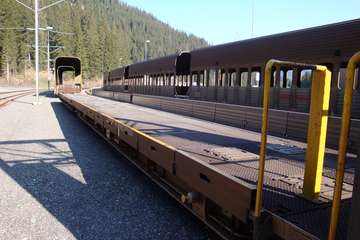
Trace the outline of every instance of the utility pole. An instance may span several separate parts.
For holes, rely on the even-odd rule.
[[[39,4],[38,0],[34,0],[35,2],[35,6],[34,10],[35,16],[35,73],[36,91],[36,100],[34,104],[34,105],[38,105],[39,103],[39,45],[38,40],[39,36],[38,35],[39,31],[38,27],[39,29]]]
[[[35,71],[36,91],[36,101],[32,104],[36,105],[40,104],[39,99],[39,41],[38,43],[39,37],[39,16],[40,12],[63,2],[68,1],[66,0],[59,0],[41,8],[40,8],[39,4],[39,0],[34,0],[34,8],[31,7],[27,5],[19,0],[15,0],[15,1],[23,6],[28,9],[34,12],[35,20]],[[67,0],[72,4],[73,4],[77,1],[75,0]]]
[[[47,44],[48,42],[47,47],[47,69],[48,85],[48,90],[50,90],[51,73],[50,72],[50,30],[53,30],[53,27],[49,27],[45,28],[47,29]]]

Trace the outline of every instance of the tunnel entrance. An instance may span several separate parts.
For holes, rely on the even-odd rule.
[[[81,60],[76,57],[59,57],[55,59],[55,75],[56,85],[55,92],[56,94],[61,93],[71,93],[80,92],[82,88],[83,82],[82,84],[81,67]],[[69,75],[70,72],[73,75]]]

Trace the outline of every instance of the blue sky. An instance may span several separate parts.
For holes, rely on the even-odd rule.
[[[122,0],[127,4],[135,6],[152,14],[159,19],[175,28],[195,35],[204,38],[212,44],[217,44],[250,38],[251,36],[251,29],[252,1],[254,1],[254,37],[315,26],[347,20],[360,18],[360,0],[304,0],[300,1],[282,0],[184,0]]]

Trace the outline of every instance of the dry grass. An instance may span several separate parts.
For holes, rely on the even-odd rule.
[[[35,78],[34,76],[35,74],[33,70],[29,70],[24,74],[10,75],[10,79],[6,79],[6,76],[0,76],[0,86],[22,87],[35,87]],[[39,75],[39,87],[42,89],[47,89],[48,87],[48,80],[47,71],[41,71]],[[100,79],[91,79],[93,80],[84,81],[84,88],[102,87],[102,80]],[[55,81],[54,77],[52,77],[52,81],[50,83],[50,88],[53,89],[55,85]],[[65,78],[65,83],[67,83],[68,82]],[[69,81],[70,84],[72,82],[70,81]]]

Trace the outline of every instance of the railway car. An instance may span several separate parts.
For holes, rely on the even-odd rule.
[[[96,89],[91,93],[102,98],[79,94],[59,94],[62,101],[103,138],[123,154],[153,180],[209,226],[214,232],[227,239],[312,239],[343,239],[348,235],[348,239],[357,239],[358,233],[353,222],[357,222],[359,166],[354,165],[358,157],[360,129],[359,108],[359,61],[360,19],[346,22],[247,40],[200,49],[129,65],[104,74],[104,89]],[[345,104],[343,116],[328,116],[329,80],[331,80],[331,115],[340,115],[343,103],[344,94],[347,103],[353,102],[352,120],[350,116],[350,104]],[[349,85],[344,90],[345,72],[346,68]],[[263,95],[268,96],[269,82],[271,86],[270,97],[263,99]],[[144,109],[139,105],[162,110]],[[116,99],[123,102],[110,101],[104,98]],[[352,192],[355,197],[351,206],[351,197]],[[271,100],[269,111],[267,98]],[[262,128],[261,137],[257,132]],[[285,61],[273,61],[269,59],[277,59]]]
[[[341,138],[339,150],[325,149],[327,122],[334,124],[334,118],[328,117],[328,105],[331,75],[328,69],[323,66],[275,60],[270,60],[266,65],[264,95],[263,120],[253,119],[259,108],[241,106],[241,114],[233,118],[242,123],[244,115],[252,127],[259,123],[270,132],[275,130],[287,128],[287,134],[292,135],[298,131],[305,131],[306,138],[304,142],[293,141],[283,137],[267,136],[267,130],[263,130],[261,135],[254,132],[182,116],[191,114],[196,117],[204,113],[213,111],[212,118],[225,118],[226,113],[233,113],[239,110],[237,105],[213,103],[168,97],[150,96],[129,93],[132,89],[130,77],[125,77],[123,93],[96,89],[93,94],[100,97],[83,94],[58,94],[63,102],[80,118],[137,167],[202,221],[213,231],[224,239],[341,239],[357,239],[358,232],[356,228],[359,191],[356,187],[359,172],[354,154],[346,154],[348,139],[351,140],[354,133],[358,141],[360,121],[350,119],[350,104],[345,105],[344,112],[338,124],[344,126],[338,134]],[[311,109],[309,114],[274,110],[268,111],[268,96],[273,66],[294,69],[305,66],[312,69]],[[356,66],[360,61],[360,51],[349,61],[345,94],[346,102],[352,102],[352,82]],[[161,86],[167,86],[169,81],[174,81],[175,92],[184,90],[192,79],[172,77],[159,82],[159,78],[154,80]],[[138,106],[139,105],[149,106],[170,111],[176,111],[177,115]],[[175,66],[181,61],[189,61],[189,53],[183,53],[183,60],[176,57]],[[176,76],[187,75],[185,68],[175,68]],[[350,123],[358,133],[346,130]],[[118,70],[130,75],[129,69]],[[121,102],[112,101],[105,98],[121,100]],[[292,121],[284,122],[284,116]],[[145,76],[146,81],[153,80]],[[272,129],[274,122],[277,127]],[[349,218],[351,225],[347,224]]]
[[[360,48],[360,19],[267,36],[204,48],[138,63],[114,70],[109,73],[104,85],[105,90],[121,91],[151,95],[178,97],[207,101],[260,107],[262,102],[262,92],[265,64],[271,57],[284,60],[325,65],[332,73],[330,114],[339,116],[342,110],[343,100],[343,92],[345,77],[345,69],[348,59]],[[273,70],[273,76],[271,94],[271,108],[285,110],[301,112],[309,112],[310,101],[311,70],[300,68],[294,69],[278,68]],[[360,118],[359,74],[357,69],[354,87],[354,98],[352,114],[352,118]]]

